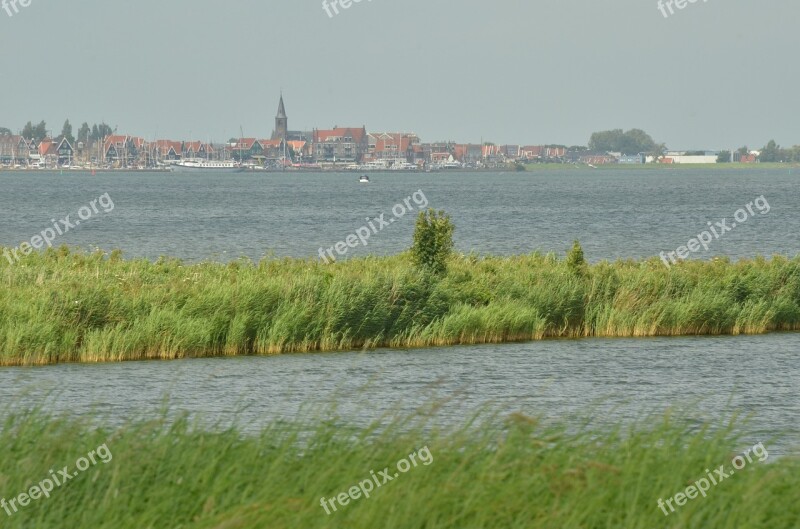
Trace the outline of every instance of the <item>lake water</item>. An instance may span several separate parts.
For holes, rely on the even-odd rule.
[[[530,343],[356,353],[311,354],[89,365],[61,365],[42,367],[0,369],[0,402],[26,406],[46,402],[50,411],[93,415],[111,422],[158,411],[168,395],[173,409],[224,423],[236,414],[244,425],[254,429],[274,419],[295,417],[304,407],[316,412],[336,401],[339,414],[348,423],[365,423],[390,411],[405,413],[442,401],[436,420],[440,424],[458,424],[486,403],[503,412],[517,411],[556,419],[588,412],[596,422],[605,424],[635,420],[648,413],[664,414],[670,406],[687,407],[692,417],[719,425],[735,412],[751,416],[747,432],[752,432],[754,443],[780,433],[786,434],[781,443],[800,447],[800,362],[796,359],[800,343],[799,333],[782,333],[763,336],[623,339],[556,340]]]
[[[380,214],[420,189],[433,208],[447,210],[455,221],[458,248],[482,253],[513,254],[536,250],[562,252],[578,237],[589,258],[646,257],[681,246],[712,222],[732,217],[735,211],[762,194],[772,208],[714,241],[710,253],[735,257],[800,253],[800,194],[796,193],[798,170],[707,171],[631,170],[616,172],[572,169],[530,174],[375,174],[370,185],[359,185],[354,174],[256,174],[187,176],[167,174],[2,173],[0,244],[15,246],[51,225],[49,220],[71,214],[105,192],[111,195],[114,211],[96,216],[58,239],[56,243],[123,249],[128,257],[174,256],[192,261],[247,256],[255,259],[271,251],[276,256],[316,256],[319,247],[329,247]],[[303,405],[319,410],[334,400],[348,422],[365,422],[389,410],[410,411],[444,398],[437,421],[457,423],[483,405],[557,418],[594,409],[592,415],[600,422],[628,421],[649,412],[663,413],[670,406],[693,406],[693,414],[718,423],[735,411],[751,415],[754,439],[787,431],[789,445],[800,445],[796,420],[800,413],[800,333],[759,336],[560,341],[450,348],[157,362],[0,369],[0,403],[25,406],[45,402],[49,410],[94,415],[113,422],[144,413],[156,413],[168,394],[173,408],[224,421],[235,412],[252,429],[273,419],[294,417]],[[352,250],[353,255],[394,253],[409,246],[414,220],[407,215],[373,237],[367,249]]]
[[[702,258],[718,255],[741,257],[778,253],[793,255],[800,253],[800,169],[707,171],[567,169],[525,174],[460,173],[374,174],[370,184],[358,184],[356,174],[312,174],[280,173],[209,175],[102,173],[0,173],[2,222],[0,226],[0,245],[16,246],[70,213],[74,222],[79,208],[106,192],[115,203],[113,212],[99,214],[57,239],[56,244],[122,249],[128,257],[172,256],[192,261],[247,256],[255,260],[269,253],[279,256],[316,257],[320,247],[329,248],[384,212],[390,219],[392,207],[421,189],[432,208],[449,211],[456,226],[455,240],[459,250],[496,254],[519,254],[535,250],[564,252],[579,238],[589,260],[655,256],[662,251],[673,251],[707,228],[707,223],[731,217],[739,209],[763,194],[771,208],[767,215],[758,214],[711,244],[709,252],[695,255]],[[414,221],[410,214],[371,237],[368,246],[350,250],[347,256],[396,253],[410,246]]]

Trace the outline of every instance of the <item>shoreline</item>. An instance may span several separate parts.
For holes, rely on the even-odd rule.
[[[524,164],[525,170],[517,170],[513,167],[473,168],[465,168],[427,171],[423,170],[361,170],[322,168],[293,168],[285,170],[277,169],[260,170],[248,169],[234,174],[343,174],[395,174],[399,175],[414,174],[449,174],[454,173],[519,174],[564,171],[570,171],[578,169],[604,172],[615,171],[632,171],[636,170],[649,171],[715,171],[730,170],[743,172],[765,170],[800,170],[800,164],[788,163],[756,163],[752,164],[734,163],[695,164],[603,164],[593,167],[583,164],[561,163]],[[37,174],[60,173],[72,173],[76,174],[99,173],[174,173],[170,169],[143,168],[83,169],[79,170],[55,168],[39,169],[16,169],[0,168],[0,174],[11,173]],[[219,174],[211,170],[194,173],[175,173],[178,174]]]
[[[724,259],[684,262],[667,269],[659,260],[602,262],[577,268],[551,255],[534,254],[508,257],[453,256],[443,276],[422,273],[409,262],[408,255],[360,258],[327,265],[319,261],[294,259],[185,264],[178,260],[122,260],[117,253],[74,253],[63,247],[29,255],[13,265],[0,259],[0,278],[9,288],[0,301],[0,312],[5,316],[0,324],[0,366],[18,366],[240,356],[509,343],[562,338],[639,338],[663,336],[748,335],[800,330],[800,257],[744,260],[732,263]]]

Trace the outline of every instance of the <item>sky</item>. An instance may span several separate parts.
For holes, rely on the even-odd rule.
[[[365,125],[369,131],[413,131],[424,141],[441,141],[585,145],[593,131],[640,128],[672,149],[761,148],[770,138],[785,146],[800,144],[798,127],[800,72],[793,55],[800,47],[800,4],[795,0],[701,0],[661,11],[657,0],[367,0],[327,13],[320,0],[26,0],[31,4],[0,11],[0,124],[17,132],[29,121],[45,120],[57,135],[65,119],[70,119],[76,133],[80,123],[106,122],[120,132],[144,137],[220,141],[239,136],[268,137],[273,129],[278,100],[282,89],[291,130]]]

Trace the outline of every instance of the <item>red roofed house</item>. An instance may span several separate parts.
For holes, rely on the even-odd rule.
[[[169,140],[157,140],[150,145],[150,146],[154,156],[157,160],[180,160],[182,157],[182,142]]]
[[[70,143],[64,138],[54,140],[46,137],[39,145],[38,150],[39,160],[43,162],[46,167],[55,167],[72,161],[74,151]]]
[[[182,143],[182,156],[185,158],[210,158],[214,152],[213,147],[209,144],[204,143],[200,141],[191,141]]]
[[[368,136],[368,150],[366,158],[373,160],[391,160],[405,162],[410,162],[415,160],[415,146],[419,145],[420,141],[418,136],[412,133],[370,133]]]
[[[260,141],[255,138],[239,138],[239,139],[230,144],[228,148],[229,148],[232,156],[235,160],[242,161],[249,159],[253,159],[262,158],[264,155],[264,147]]]
[[[111,163],[123,167],[134,165],[140,154],[145,154],[146,147],[146,143],[143,138],[124,135],[111,135],[106,138],[104,143],[103,154],[106,163]]]
[[[529,160],[534,160],[543,159],[545,160],[560,159],[565,157],[567,151],[566,147],[554,146],[522,146],[519,151],[519,158]]]
[[[542,155],[542,146],[524,146],[519,148],[519,158],[525,160],[534,160],[539,159]]]
[[[336,127],[330,130],[313,129],[312,150],[317,162],[361,162],[368,151],[369,145],[366,129],[363,125],[361,128],[344,128]]]
[[[311,158],[311,145],[309,142],[302,140],[291,140],[287,142],[289,147],[290,151],[294,153],[294,158],[296,162],[301,163],[306,160]]]
[[[286,164],[300,163],[311,158],[310,145],[308,142],[301,140],[290,140],[285,142],[281,139],[273,139],[269,140],[258,140],[264,146],[264,155],[269,160],[279,161],[286,160]]]

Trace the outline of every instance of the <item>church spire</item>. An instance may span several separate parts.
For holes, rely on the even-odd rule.
[[[285,110],[283,98],[281,93],[280,100],[278,110],[278,112],[276,118],[280,119],[284,119],[288,117],[287,116]]]
[[[278,139],[283,140],[288,140],[288,118],[286,114],[283,97],[281,93],[277,115],[275,119],[275,126],[272,138],[274,141]]]

